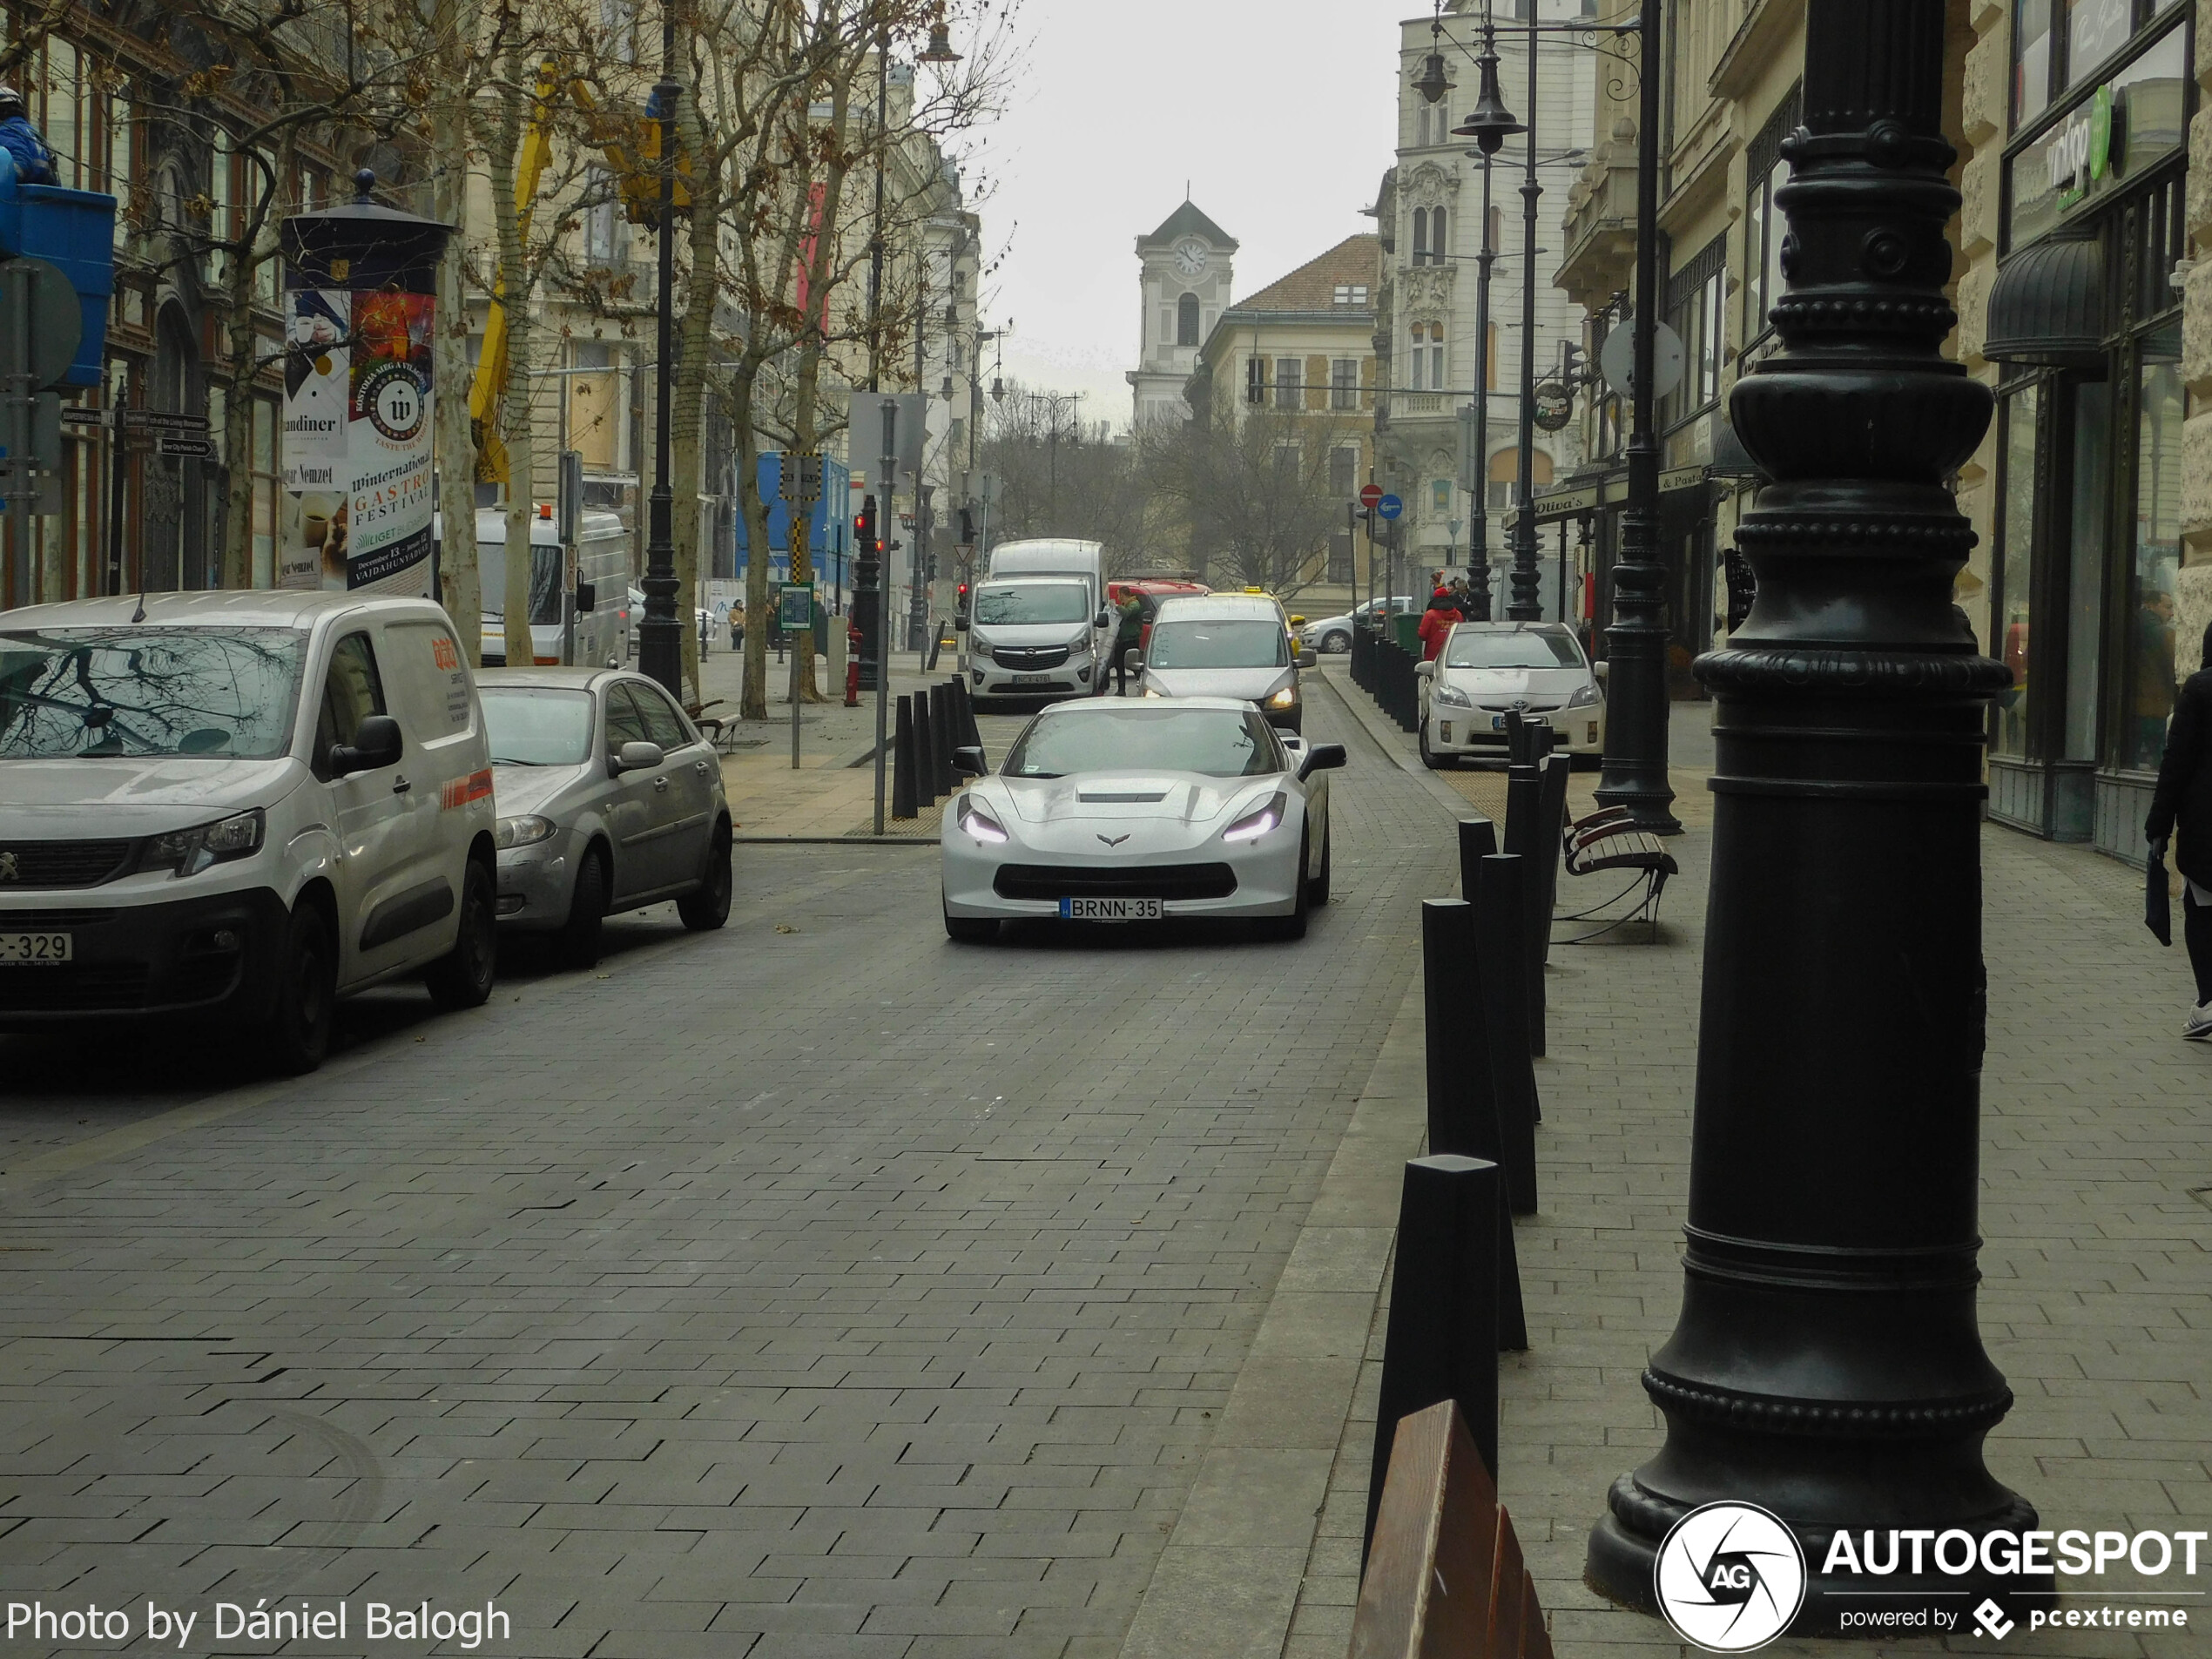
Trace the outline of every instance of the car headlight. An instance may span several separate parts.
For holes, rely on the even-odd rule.
[[[1472,708],[1473,703],[1470,694],[1449,685],[1434,685],[1431,692],[1431,705],[1458,708]]]
[[[261,846],[265,828],[265,813],[256,807],[195,828],[155,836],[146,845],[138,867],[143,872],[165,868],[180,877],[194,874],[218,863],[250,855]]]
[[[1298,689],[1294,686],[1286,686],[1266,699],[1265,707],[1278,709],[1287,709],[1297,705],[1298,699]]]
[[[971,625],[968,634],[968,643],[971,650],[988,652],[992,648],[992,642],[988,637]]]
[[[1223,832],[1223,840],[1227,842],[1241,841],[1258,839],[1283,824],[1287,805],[1286,796],[1279,790],[1257,810],[1239,818]]]
[[[1089,654],[1091,647],[1091,637],[1087,631],[1076,637],[1070,643],[1069,649],[1072,654],[1084,655]]]
[[[1570,709],[1595,705],[1601,699],[1601,689],[1593,682],[1577,690],[1569,697],[1565,706]]]
[[[1003,825],[971,795],[963,797],[956,819],[959,826],[978,842],[988,845],[1003,845],[1010,839]]]
[[[502,850],[540,843],[552,838],[558,827],[553,820],[539,815],[519,815],[498,819],[495,839],[496,848]]]

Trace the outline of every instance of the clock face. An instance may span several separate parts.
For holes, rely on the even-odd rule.
[[[1204,272],[1208,261],[1208,253],[1204,245],[1195,240],[1186,239],[1177,246],[1174,256],[1177,269],[1186,276],[1195,276]]]

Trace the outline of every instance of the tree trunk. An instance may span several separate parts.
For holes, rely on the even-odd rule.
[[[768,512],[759,482],[759,441],[753,418],[757,369],[747,353],[732,375],[731,412],[736,460],[738,502],[749,550],[746,580],[747,624],[740,713],[747,719],[766,719],[767,639],[770,627]]]
[[[467,239],[469,141],[466,105],[462,95],[468,55],[461,0],[435,0],[433,26],[437,41],[444,92],[432,113],[431,135],[435,216],[455,228],[437,274],[437,314],[432,345],[434,443],[442,526],[439,555],[440,596],[472,668],[481,661],[481,593],[475,529],[475,447],[469,416],[469,320],[462,259]]]
[[[220,586],[231,590],[244,590],[254,586],[252,548],[253,383],[258,339],[253,298],[253,265],[233,253],[225,284],[230,312],[228,332],[230,381],[224,418],[223,448],[226,484],[223,506]]]
[[[671,466],[675,567],[680,587],[678,603],[684,634],[682,678],[695,702],[705,700],[699,676],[699,634],[696,617],[701,568],[699,535],[705,386],[713,352],[712,320],[720,289],[717,235],[720,217],[719,175],[705,157],[705,135],[695,84],[692,96],[680,105],[686,115],[685,149],[701,176],[688,179],[693,208],[689,219],[687,289],[676,344],[678,356],[672,386]]]
[[[515,196],[516,168],[524,116],[527,66],[519,51],[510,56],[502,97],[499,152],[491,172],[499,260],[498,286],[506,330],[507,349],[501,424],[508,460],[504,599],[505,658],[509,666],[532,666],[536,654],[529,621],[530,543],[535,456],[534,424],[529,374],[532,333],[521,226]]]

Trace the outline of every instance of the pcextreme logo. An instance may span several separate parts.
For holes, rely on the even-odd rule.
[[[1704,1505],[1686,1514],[1667,1534],[1656,1557],[1653,1586],[1662,1610],[1678,1635],[1698,1647],[1719,1653],[1748,1653],[1773,1641],[1786,1629],[1804,1603],[1808,1575],[1802,1550],[1791,1530],[1775,1514],[1754,1505],[1722,1501]]]

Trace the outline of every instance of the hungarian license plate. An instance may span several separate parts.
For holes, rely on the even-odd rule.
[[[73,936],[67,933],[0,933],[0,966],[18,965],[54,965],[73,961]]]
[[[1046,674],[1016,674],[1011,677],[1011,684],[1015,687],[1031,686],[1041,687],[1049,685],[1052,677]]]
[[[1494,715],[1492,719],[1491,725],[1493,730],[1504,730],[1507,725],[1506,717],[1502,715]]]
[[[1108,897],[1104,898],[1062,898],[1060,901],[1060,914],[1062,919],[1096,921],[1123,921],[1159,920],[1163,918],[1163,901],[1157,898]]]

